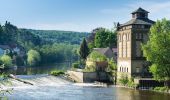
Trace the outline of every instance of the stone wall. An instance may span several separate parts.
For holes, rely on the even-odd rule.
[[[105,82],[109,82],[110,81],[109,76],[109,74],[105,72],[88,72],[74,71],[67,71],[68,74],[70,78],[79,83],[89,83],[97,81]]]

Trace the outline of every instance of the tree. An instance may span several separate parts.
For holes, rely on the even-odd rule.
[[[29,50],[27,54],[28,58],[27,56],[27,62],[29,66],[34,66],[38,65],[41,59],[39,52],[38,52],[35,50]]]
[[[100,48],[111,47],[116,46],[116,32],[113,32],[104,28],[102,28],[96,31],[96,33],[94,43],[95,43],[95,47]]]
[[[161,19],[163,20],[159,20],[151,27],[149,37],[149,41],[145,44],[142,45],[144,55],[147,59],[147,60],[151,62],[152,64],[150,68],[150,71],[153,75],[156,80],[162,80],[166,81],[170,80],[170,21],[165,19]]]
[[[80,56],[83,60],[87,60],[86,59],[89,54],[89,49],[87,45],[87,43],[84,37],[83,41],[80,46],[80,51],[79,52]]]
[[[1,63],[4,64],[5,67],[12,67],[13,63],[12,65],[12,60],[10,56],[6,55],[3,55],[0,59]]]

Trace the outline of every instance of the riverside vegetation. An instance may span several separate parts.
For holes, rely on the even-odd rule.
[[[88,36],[88,33],[84,32],[79,32],[59,31],[46,31],[38,30],[22,29],[18,29],[17,27],[6,21],[5,25],[0,26],[0,45],[5,46],[9,46],[9,48],[5,50],[4,54],[1,54],[0,61],[0,65],[5,67],[18,66],[35,66],[45,64],[49,64],[59,62],[63,62],[73,60],[73,61],[78,59],[78,56],[76,52],[82,39]],[[22,53],[22,54],[16,52],[11,49],[15,47],[19,48]]]

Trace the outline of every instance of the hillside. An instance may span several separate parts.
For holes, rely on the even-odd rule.
[[[86,38],[87,37],[89,33],[85,32],[81,32],[65,31],[49,30],[37,30],[27,29],[23,29],[21,30],[26,30],[36,35],[37,35],[43,40],[48,43],[59,43],[74,44],[78,44],[78,46],[84,37]]]

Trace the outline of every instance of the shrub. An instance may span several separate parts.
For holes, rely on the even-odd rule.
[[[167,92],[169,90],[168,87],[156,87],[155,86],[154,91],[163,92]]]
[[[39,52],[35,50],[29,50],[27,54],[28,58],[27,56],[27,62],[29,66],[34,66],[38,65],[38,64],[41,60],[41,58]]]
[[[60,70],[54,70],[56,71],[51,71],[51,73],[49,74],[56,76],[60,75],[65,74],[64,71]]]
[[[11,57],[7,55],[3,55],[0,59],[2,64],[4,64],[5,67],[12,67],[13,63],[12,65],[12,58]]]
[[[129,81],[127,76],[123,75],[121,75],[121,79],[120,77],[119,82],[123,85],[127,85],[128,81]]]
[[[74,68],[79,68],[79,64],[80,65],[77,61],[76,63],[73,63],[72,66]]]

